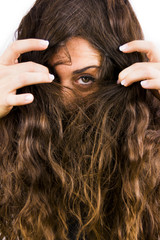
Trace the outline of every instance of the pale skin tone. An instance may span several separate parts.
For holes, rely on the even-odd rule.
[[[36,50],[44,50],[48,47],[48,43],[41,40],[30,39],[28,40],[20,40],[15,42],[10,46],[7,49],[4,53],[0,58],[0,118],[1,118],[8,114],[14,106],[18,106],[28,104],[33,102],[34,98],[32,94],[24,94],[16,95],[16,90],[23,87],[28,85],[44,83],[48,83],[52,82],[53,77],[49,75],[48,69],[42,65],[31,62],[23,63],[17,63],[17,59],[21,54],[26,52]]]
[[[54,77],[50,75],[48,69],[44,66],[33,62],[21,63],[17,63],[17,59],[22,53],[32,51],[42,51],[48,48],[48,43],[43,40],[35,39],[28,39],[26,40],[20,40],[16,41],[10,46],[7,49],[0,58],[0,118],[1,118],[8,114],[14,106],[26,105],[31,103],[34,101],[34,97],[31,93],[17,95],[16,90],[25,86],[43,83],[51,83]],[[77,39],[72,39],[67,44],[67,49],[68,49],[72,60],[71,64],[58,64],[58,61],[65,57],[65,50],[62,49],[51,59],[50,64],[55,65],[55,69],[61,84],[68,87],[72,88],[82,95],[82,96],[88,94],[96,89],[95,86],[96,78],[100,64],[100,54],[85,40],[81,38]],[[146,53],[150,62],[136,63],[123,70],[119,75],[117,84],[121,84],[126,87],[135,82],[140,81],[143,88],[148,89],[156,89],[160,92],[160,54],[154,45],[150,42],[140,40],[127,43],[127,46],[123,51],[125,54],[136,51]]]
[[[126,87],[132,84],[132,83],[140,81],[141,86],[146,89],[155,89],[159,91],[160,94],[160,53],[159,51],[153,43],[146,41],[141,40],[137,40],[128,43],[122,46],[122,49],[119,49],[125,53],[129,53],[137,51],[137,52],[141,52],[146,54],[149,60],[149,62],[136,63],[123,70],[119,75],[118,82],[116,83],[121,83],[122,85]]]

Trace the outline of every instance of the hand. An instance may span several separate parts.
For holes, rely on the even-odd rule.
[[[25,86],[36,84],[45,83],[50,83],[54,79],[53,75],[49,74],[48,68],[39,64],[32,62],[18,63],[18,57],[23,53],[31,51],[38,51],[45,50],[48,46],[48,41],[41,40],[37,39],[29,39],[25,40],[18,40],[13,43],[6,50],[0,58],[0,118],[1,118],[8,114],[14,106],[26,105],[34,101],[34,96],[29,93],[16,95],[16,90]]]
[[[150,62],[146,62],[136,63],[132,65],[120,72],[119,76],[117,84],[118,83],[120,83],[126,87],[130,85],[135,82],[140,81],[142,87],[146,89],[158,89],[160,94],[160,53],[154,44],[150,42],[142,40],[136,40],[131,42],[130,42],[120,47],[120,51],[121,51],[125,53],[129,53],[137,51],[138,52],[146,53],[147,56]]]

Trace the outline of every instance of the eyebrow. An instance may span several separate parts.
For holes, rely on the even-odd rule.
[[[94,65],[92,66],[88,66],[84,68],[73,71],[73,75],[79,74],[82,73],[91,68],[101,68],[98,66]]]
[[[74,75],[82,73],[91,68],[95,68],[99,69],[101,67],[97,65],[90,65],[92,66],[88,66],[81,69],[78,69],[74,71],[73,72],[72,74]],[[58,62],[53,65],[49,64],[48,66],[51,68],[55,67],[54,68],[57,66],[63,64],[59,62]]]

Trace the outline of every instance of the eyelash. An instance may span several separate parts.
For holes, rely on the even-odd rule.
[[[83,75],[79,77],[78,80],[75,81],[76,84],[79,84],[84,87],[85,86],[87,86],[91,84],[95,81],[95,78],[89,75]],[[87,79],[90,81],[86,83],[82,81],[82,79],[86,80]],[[80,80],[84,83],[78,83],[78,82]]]
[[[73,82],[77,85],[81,86],[83,88],[87,87],[93,83],[94,81],[95,83],[95,78],[93,76],[89,75],[84,75],[76,77],[76,79],[73,79]],[[81,79],[84,79],[82,78],[87,79],[88,78],[90,82],[85,84],[86,83],[79,83],[77,82]],[[57,74],[54,72],[55,79],[54,82],[60,83],[60,80]]]

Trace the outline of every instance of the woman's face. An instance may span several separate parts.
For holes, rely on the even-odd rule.
[[[74,90],[78,94],[82,96],[86,96],[96,90],[97,82],[96,80],[98,75],[101,59],[100,53],[94,48],[92,46],[88,41],[80,37],[76,37],[71,39],[66,43],[65,47],[61,47],[57,52],[51,59],[50,63],[54,68],[57,76],[62,86],[64,86]],[[67,93],[70,90],[66,89],[63,93]]]

